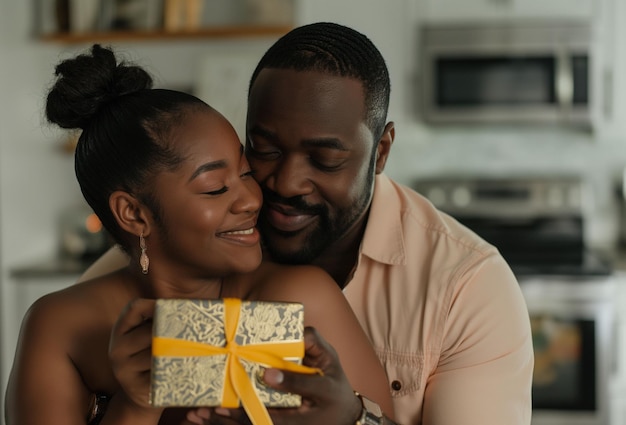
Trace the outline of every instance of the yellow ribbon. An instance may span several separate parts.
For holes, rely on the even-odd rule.
[[[225,312],[224,323],[226,344],[223,348],[204,343],[179,339],[162,337],[154,337],[152,344],[152,355],[157,356],[169,356],[176,357],[222,355],[226,355],[226,377],[223,390],[222,407],[229,408],[238,408],[240,401],[253,424],[258,425],[272,425],[271,419],[265,406],[259,397],[242,364],[240,359],[245,359],[269,367],[309,374],[322,373],[320,369],[308,367],[283,359],[287,357],[303,358],[304,354],[304,345],[302,341],[294,342],[276,342],[245,345],[238,345],[235,340],[241,308],[241,300],[232,298],[223,299]]]

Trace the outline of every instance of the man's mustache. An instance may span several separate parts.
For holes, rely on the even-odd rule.
[[[301,213],[309,215],[320,215],[326,213],[326,208],[321,205],[310,205],[300,195],[288,198],[283,197],[268,189],[264,188],[262,189],[263,195],[263,202],[285,205],[294,209]]]

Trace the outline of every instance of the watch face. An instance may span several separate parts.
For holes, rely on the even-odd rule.
[[[357,425],[380,425],[382,421],[383,414],[381,409],[378,404],[359,394],[357,394],[361,401],[363,406],[363,409],[361,417],[359,421],[357,421]]]
[[[375,416],[379,417],[379,418],[383,416],[383,412],[378,404],[368,399],[367,397],[360,395],[360,396],[363,406],[367,411]]]

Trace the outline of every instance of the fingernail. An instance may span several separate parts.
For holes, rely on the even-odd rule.
[[[216,413],[223,416],[227,416],[230,417],[231,415],[231,413],[229,409],[217,407],[215,410]]]
[[[198,410],[197,408],[196,414],[200,417],[204,419],[210,419],[210,410],[207,408],[199,408]]]
[[[263,375],[263,379],[265,383],[272,385],[277,385],[282,383],[284,379],[284,375],[281,370],[276,369],[273,369],[269,368],[271,369],[266,369]]]

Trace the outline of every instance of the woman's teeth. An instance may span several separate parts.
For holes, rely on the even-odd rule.
[[[223,234],[240,235],[246,235],[251,234],[254,232],[254,228],[249,228],[251,229],[236,231],[226,232]]]

